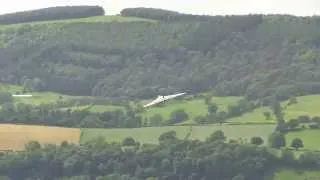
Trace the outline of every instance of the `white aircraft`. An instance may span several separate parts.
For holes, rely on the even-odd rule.
[[[166,96],[163,96],[159,95],[156,99],[149,103],[145,105],[144,104],[144,108],[145,108],[158,104],[167,100],[175,98],[179,96],[181,96],[187,93],[179,93],[177,94],[170,95]]]

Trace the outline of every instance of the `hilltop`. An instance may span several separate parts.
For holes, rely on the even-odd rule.
[[[319,49],[317,40],[320,36],[318,18],[314,17],[273,16],[269,15],[227,16],[195,16],[180,14],[172,18],[162,19],[163,14],[154,12],[158,16],[152,16],[152,11],[145,12],[139,8],[135,9],[124,10],[118,21],[112,20],[108,21],[108,17],[92,17],[84,19],[53,21],[4,26],[0,26],[0,54],[2,58],[0,69],[2,82],[27,86],[37,91],[49,91],[78,96],[103,96],[112,99],[147,99],[162,94],[168,94],[181,91],[193,94],[212,90],[216,96],[244,96],[248,99],[263,99],[275,94],[280,99],[285,100],[292,96],[298,96],[319,93],[318,74],[318,62],[317,57]]]

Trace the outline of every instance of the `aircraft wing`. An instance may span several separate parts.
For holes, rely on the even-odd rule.
[[[186,93],[179,93],[177,94],[165,96],[165,100],[172,99],[176,97],[184,95]]]
[[[146,107],[150,107],[151,106],[167,100],[172,99],[176,97],[184,95],[186,93],[181,93],[172,95],[164,96],[158,96],[156,99],[149,103],[143,106],[146,108]]]
[[[165,101],[165,99],[161,96],[157,96],[159,97],[146,105],[144,105],[144,107],[148,107],[159,103]]]

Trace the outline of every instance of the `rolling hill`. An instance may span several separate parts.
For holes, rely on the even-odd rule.
[[[319,17],[300,17],[276,15],[214,16],[196,16],[169,11],[145,8],[132,8],[123,10],[119,16],[103,16],[100,8],[82,7],[71,9],[57,8],[5,15],[0,16],[0,99],[6,102],[8,93],[33,94],[31,98],[12,98],[11,104],[7,102],[1,103],[1,122],[0,129],[0,150],[23,150],[25,144],[32,139],[43,144],[50,143],[59,144],[63,141],[68,141],[81,146],[66,145],[61,151],[60,164],[32,163],[41,166],[52,165],[51,170],[61,165],[61,169],[56,170],[71,176],[78,173],[76,169],[84,169],[80,174],[103,174],[112,167],[123,168],[124,172],[147,178],[162,170],[188,172],[192,170],[186,167],[205,167],[207,158],[217,163],[217,167],[221,168],[224,162],[233,162],[223,170],[234,171],[233,165],[241,170],[242,174],[232,174],[233,178],[255,177],[249,172],[253,168],[257,168],[264,173],[264,167],[276,168],[274,180],[319,176],[317,171],[307,171],[299,167],[307,164],[312,168],[319,164],[312,162],[319,156],[306,156],[303,152],[316,153],[320,147],[317,142],[319,129],[299,129],[294,132],[285,133],[286,143],[282,149],[270,148],[268,138],[276,129],[277,122],[269,106],[273,97],[281,102],[286,122],[299,116],[320,117],[319,107],[320,103],[320,63],[319,59],[320,47]],[[129,155],[149,157],[162,160],[148,167],[130,168],[137,164],[133,159],[129,167],[114,161],[96,158],[111,155]],[[169,94],[185,91],[191,96],[146,109],[141,109],[140,105],[160,94]],[[136,151],[122,152],[118,145],[129,136],[143,144],[154,144]],[[26,156],[25,161],[40,158],[42,162],[56,156],[59,149],[50,149],[43,153],[39,149],[33,152],[25,152]],[[204,140],[221,129],[227,137],[227,142],[236,139],[237,143],[202,142],[201,148],[197,146],[199,142],[186,140]],[[169,136],[170,143],[158,145],[158,137],[169,131],[175,131],[180,139],[188,138],[181,142]],[[170,114],[181,109],[188,115],[188,119],[178,123],[171,123]],[[19,161],[15,161],[15,153],[7,159],[3,155],[0,163],[9,164],[13,170],[21,168]],[[303,141],[304,147],[297,151],[290,149],[291,141],[297,137]],[[152,126],[150,118],[160,114],[164,121]],[[192,160],[186,159],[179,164],[173,157],[189,157],[191,150],[195,154]],[[252,146],[251,137],[261,137],[263,141],[261,145]],[[218,109],[208,117],[208,105],[216,104]],[[193,120],[199,116],[207,118],[206,126]],[[286,150],[293,153],[294,158],[282,156]],[[305,172],[299,175],[289,167],[300,169]],[[269,151],[275,151],[280,156],[270,157]],[[266,119],[264,112],[271,112],[271,119]],[[288,105],[291,98],[296,98],[297,102]],[[188,179],[196,179],[197,171]],[[4,172],[8,166],[1,166],[0,169]],[[241,159],[243,155],[251,155],[246,159]],[[212,95],[206,105],[207,95]],[[102,141],[93,141],[102,136]],[[185,168],[180,170],[178,164]],[[129,145],[133,141],[129,137]],[[49,157],[39,158],[47,154]],[[244,165],[249,169],[241,169]],[[48,173],[40,178],[48,177]],[[271,163],[284,163],[280,165]]]
[[[118,99],[147,99],[160,94],[168,94],[179,91],[185,91],[196,94],[204,91],[213,90],[217,96],[245,96],[250,99],[266,98],[274,94],[283,100],[293,96],[298,96],[319,93],[317,57],[318,50],[317,41],[319,37],[317,19],[313,17],[307,18],[302,18],[290,16],[265,16],[259,15],[223,17],[217,16],[203,16],[195,18],[192,16],[180,14],[178,19],[164,20],[148,15],[149,11],[145,17],[118,16],[114,17],[90,17],[85,19],[54,21],[19,25],[0,26],[1,57],[3,57],[0,68],[1,76],[0,81],[13,84],[23,84],[27,83],[29,87],[39,91],[48,91],[77,96],[102,96]],[[137,15],[141,9],[134,9]],[[140,21],[135,18],[145,18]]]

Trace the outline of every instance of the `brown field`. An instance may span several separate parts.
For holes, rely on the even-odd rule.
[[[18,125],[4,124],[0,124],[0,151],[6,151],[11,150],[16,151],[23,150],[26,143],[30,141],[36,140],[41,144],[59,144],[64,141],[76,144],[80,143],[80,137],[81,131],[80,129],[72,128],[50,127],[46,126],[38,126]]]

